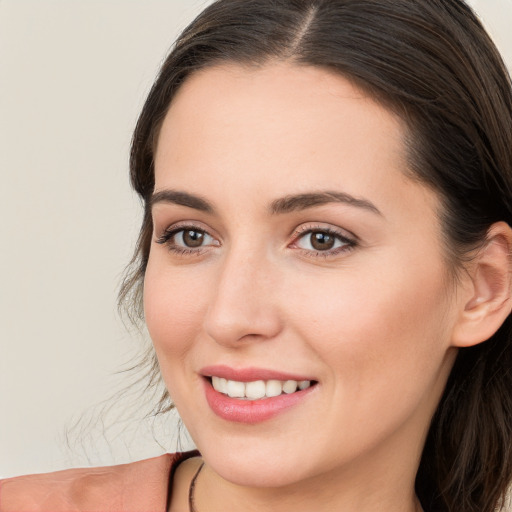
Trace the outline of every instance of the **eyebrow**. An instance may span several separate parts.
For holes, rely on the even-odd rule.
[[[185,192],[167,189],[152,193],[150,201],[151,208],[158,203],[168,203],[175,204],[195,209],[207,213],[214,213],[214,209],[208,201],[198,196],[190,194]]]
[[[293,195],[289,195],[272,201],[269,209],[272,214],[282,214],[306,209],[330,203],[341,203],[364,209],[382,216],[380,210],[371,202],[362,198],[357,198],[347,193],[334,191],[320,191],[322,192],[305,193]],[[175,204],[187,207],[211,214],[215,213],[214,207],[204,198],[186,192],[168,189],[165,189],[154,193],[151,197],[150,202],[151,208],[158,203],[168,203]]]
[[[272,201],[270,209],[273,214],[281,214],[305,209],[330,203],[341,203],[367,210],[382,216],[380,210],[371,202],[362,198],[357,198],[347,193],[334,191],[321,191],[323,192],[306,193],[295,195],[291,195]]]

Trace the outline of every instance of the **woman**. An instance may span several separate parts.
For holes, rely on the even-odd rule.
[[[510,313],[512,222],[512,99],[510,79],[496,50],[470,9],[460,0],[219,0],[205,10],[181,35],[150,92],[134,133],[131,158],[131,182],[145,204],[145,215],[131,273],[120,295],[144,317],[154,345],[158,367],[168,391],[160,407],[171,397],[200,452],[165,456],[120,467],[79,470],[8,480],[1,486],[0,510],[84,510],[255,511],[441,511],[488,512],[501,509],[512,474],[512,429]]]

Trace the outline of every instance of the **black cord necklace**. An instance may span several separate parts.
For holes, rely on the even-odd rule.
[[[194,502],[194,490],[197,478],[202,469],[204,465],[204,462],[202,462],[191,481],[188,496],[189,512],[197,512]]]
[[[202,462],[192,479],[189,487],[188,500],[189,508],[189,512],[198,512],[195,506],[194,497],[194,492],[196,481],[204,465],[204,462]],[[423,509],[419,503],[418,499],[419,511],[423,511]]]

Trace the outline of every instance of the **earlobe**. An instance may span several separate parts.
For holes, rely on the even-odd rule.
[[[512,265],[511,259],[512,239],[512,230],[509,225],[504,222],[499,222],[492,225],[488,232],[484,246],[480,249],[473,262],[469,271],[470,283],[469,291],[464,298],[459,317],[452,335],[452,345],[456,347],[469,347],[485,341],[491,337],[499,328],[510,313],[512,308],[511,291],[512,285],[511,281]]]

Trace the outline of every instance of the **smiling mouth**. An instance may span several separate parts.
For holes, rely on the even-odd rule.
[[[228,397],[243,400],[257,400],[276,397],[285,394],[290,394],[307,389],[316,384],[316,381],[308,380],[297,381],[295,380],[260,380],[245,382],[231,380],[216,376],[212,376],[208,378],[214,390]]]

